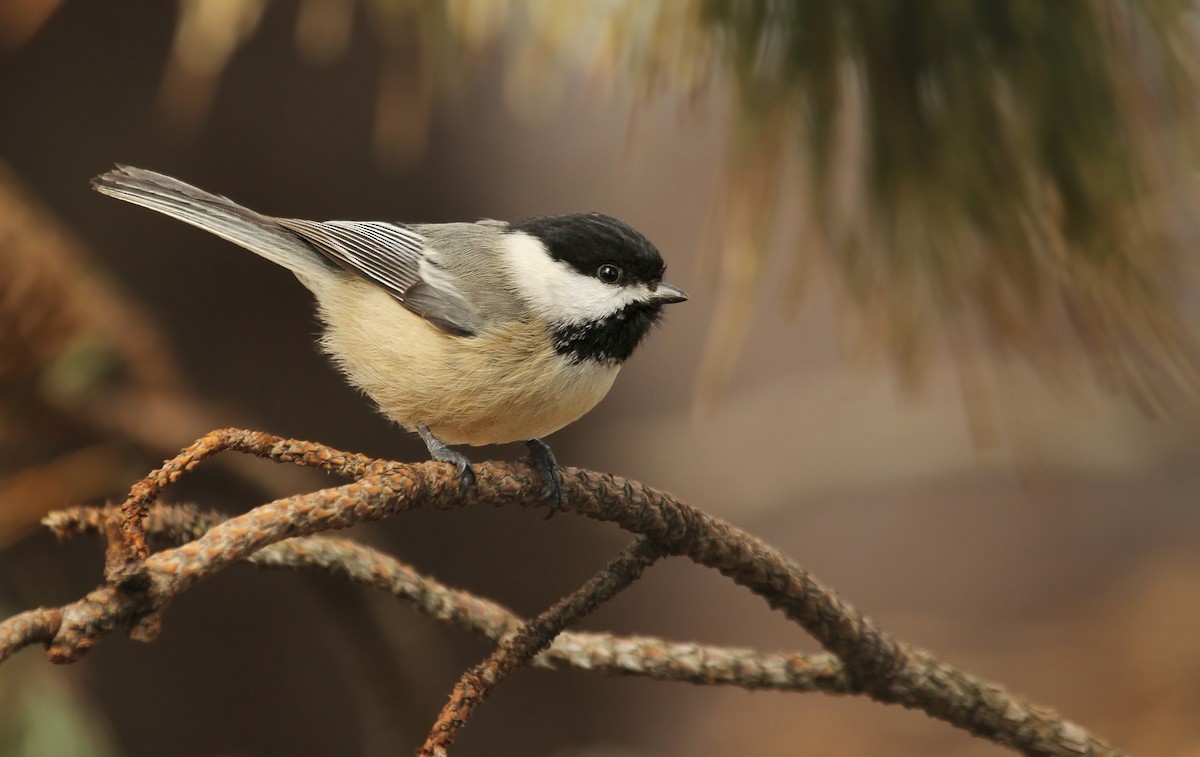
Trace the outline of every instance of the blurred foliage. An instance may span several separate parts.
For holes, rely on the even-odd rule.
[[[5,674],[0,680],[0,753],[8,757],[48,757],[52,755],[72,755],[78,757],[111,757],[119,753],[103,723],[103,718],[88,701],[85,693],[75,690],[61,670],[48,670],[42,660],[31,657],[7,661]],[[5,618],[12,611],[3,610]]]
[[[913,377],[927,345],[942,334],[962,360],[964,378],[980,378],[977,361],[1020,355],[1046,376],[1070,377],[1082,362],[1105,382],[1156,410],[1172,392],[1197,388],[1196,346],[1177,299],[1190,271],[1183,256],[1198,239],[1194,216],[1196,28],[1194,4],[1172,0],[1087,2],[878,0],[723,3],[710,0],[703,5],[701,28],[722,41],[722,65],[736,83],[741,131],[730,192],[753,191],[755,200],[733,206],[751,217],[741,227],[763,229],[775,215],[798,217],[803,227],[797,262],[820,255],[843,293],[867,326],[863,333],[887,345],[906,374]],[[790,195],[780,190],[790,154],[804,190]],[[768,245],[758,242],[739,251],[764,271]],[[732,301],[751,299],[762,277],[727,293]],[[757,163],[751,177],[739,166]]]
[[[729,123],[728,171],[723,182],[717,273],[721,294],[698,392],[718,397],[777,269],[790,270],[784,299],[796,302],[815,262],[827,274],[865,354],[884,349],[906,379],[918,379],[923,357],[941,347],[955,355],[969,395],[985,396],[1003,388],[1007,368],[1019,366],[1068,389],[1086,375],[1156,411],[1199,385],[1195,338],[1179,303],[1193,276],[1184,252],[1197,241],[1195,194],[1198,11],[1192,0],[844,0],[681,0],[584,2],[543,0],[302,0],[295,13],[297,50],[313,65],[327,65],[347,52],[356,25],[365,21],[378,43],[382,61],[374,140],[381,164],[401,166],[423,151],[435,98],[452,92],[502,45],[507,101],[514,112],[533,119],[552,113],[581,67],[601,94],[630,89],[644,97],[666,93],[686,104],[700,93],[717,106],[693,111]],[[217,82],[236,49],[259,30],[267,0],[181,0],[176,39],[165,71],[161,107],[167,122],[187,131],[201,125]],[[29,6],[18,40],[56,3],[9,0],[6,7]]]
[[[44,512],[60,504],[114,493],[124,486],[128,474],[118,449],[124,443],[166,431],[166,424],[132,433],[111,433],[118,428],[134,428],[146,412],[131,413],[122,419],[122,411],[154,405],[175,406],[183,385],[164,342],[130,300],[88,264],[90,253],[60,225],[4,163],[0,161],[0,547],[32,527]]]
[[[32,529],[43,514],[66,503],[119,495],[146,465],[229,419],[225,413],[194,396],[174,361],[167,339],[121,288],[88,263],[93,254],[46,209],[4,162],[0,160],[0,548]],[[291,491],[302,486],[293,468],[255,466],[251,460],[232,456],[225,466],[265,492]]]

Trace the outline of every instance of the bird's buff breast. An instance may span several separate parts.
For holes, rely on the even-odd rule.
[[[483,445],[541,438],[571,423],[593,408],[608,393],[620,367],[590,362],[573,364],[549,348],[543,325],[513,324],[500,326],[473,337],[455,337],[438,330],[371,284],[353,282],[350,286],[318,293],[321,314],[327,328],[321,344],[356,387],[372,398],[385,415],[411,430],[423,424],[447,444]]]

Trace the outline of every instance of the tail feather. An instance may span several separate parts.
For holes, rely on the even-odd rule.
[[[323,258],[305,242],[267,216],[260,214],[223,197],[209,193],[171,177],[148,170],[124,166],[119,167],[92,179],[92,186],[103,194],[151,209],[195,226],[243,247],[297,274],[304,281],[330,269]]]

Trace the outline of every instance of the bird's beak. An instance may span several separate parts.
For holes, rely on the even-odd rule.
[[[663,304],[679,303],[687,300],[688,296],[681,290],[675,287],[665,283],[659,283],[651,296],[652,302]]]

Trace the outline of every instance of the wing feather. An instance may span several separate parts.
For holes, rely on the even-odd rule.
[[[407,290],[420,281],[419,269],[425,245],[424,237],[403,226],[382,222],[360,221],[333,221],[323,222],[279,218],[278,223],[299,235],[315,247],[321,254],[348,271],[367,278],[401,298]]]
[[[403,225],[373,221],[330,221],[324,222],[278,218],[277,223],[300,236],[322,255],[342,268],[383,288],[409,309],[444,331],[457,336],[473,336],[483,326],[478,313],[454,286],[452,282],[440,276],[432,283],[421,276],[422,267],[436,266],[426,255],[426,237]]]

